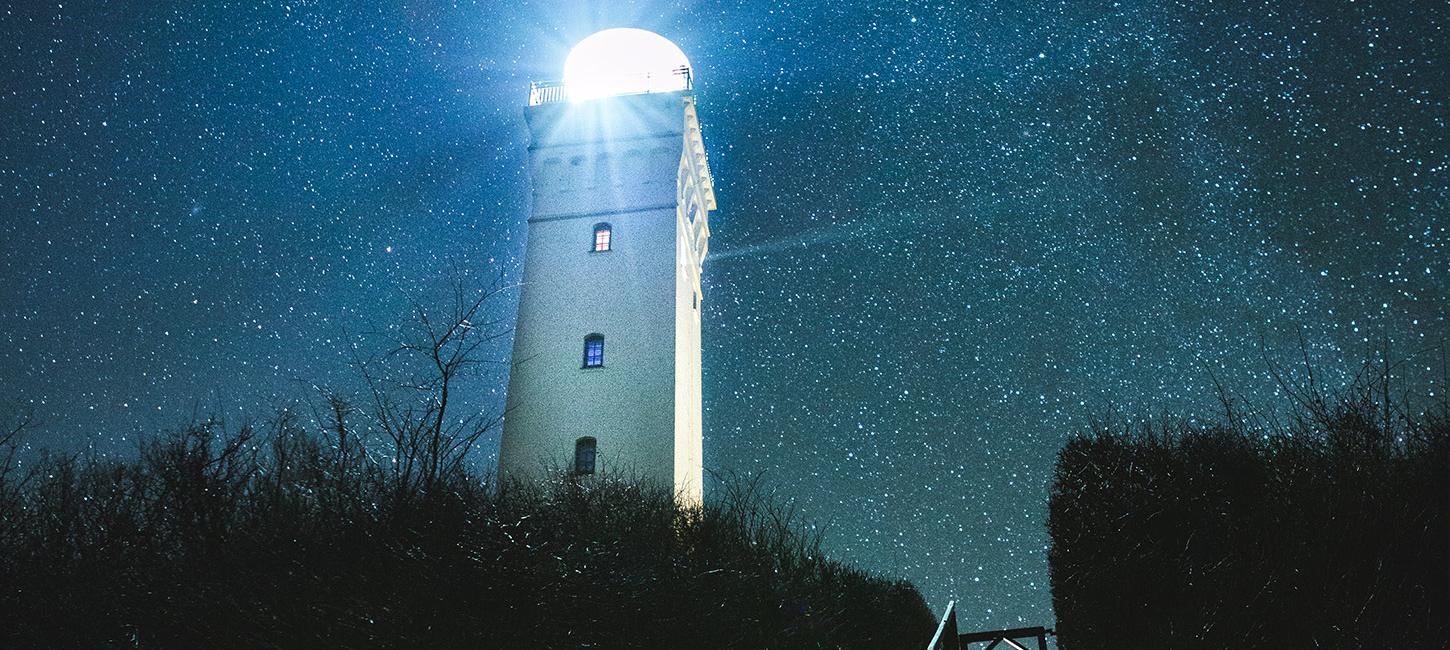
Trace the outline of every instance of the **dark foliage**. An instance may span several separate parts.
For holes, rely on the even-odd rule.
[[[1443,397],[1426,411],[1394,405],[1377,381],[1331,399],[1313,388],[1288,390],[1294,399],[1292,414],[1283,424],[1239,415],[1228,400],[1224,422],[1209,426],[1169,423],[1138,428],[1121,423],[1100,424],[1093,435],[1073,438],[1060,453],[1050,505],[1050,567],[1060,646],[1072,650],[1117,647],[1198,648],[1252,647],[1281,648],[1445,647],[1450,637],[1450,531],[1447,527],[1447,504],[1450,500],[1450,421]]]
[[[147,445],[135,463],[53,458],[7,475],[0,496],[0,647],[125,647],[846,648],[899,647],[931,636],[932,615],[913,586],[875,577],[826,559],[789,510],[762,496],[752,482],[730,482],[703,508],[680,507],[667,491],[606,478],[494,489],[456,464],[419,480],[394,471],[387,455],[377,463],[339,427],[335,435],[308,434],[285,418],[270,430],[229,433],[209,422]]]

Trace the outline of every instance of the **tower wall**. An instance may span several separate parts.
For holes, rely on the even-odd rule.
[[[681,92],[608,98],[579,104],[547,104],[526,109],[531,136],[532,207],[500,458],[500,474],[507,479],[529,479],[571,467],[576,440],[587,436],[597,439],[598,472],[624,473],[671,486],[684,498],[697,501],[700,496],[701,437],[700,406],[699,271],[708,232],[703,216],[713,202],[700,199],[710,187],[699,141],[691,97]],[[595,333],[605,336],[603,368],[582,368],[584,336]],[[594,226],[602,221],[612,226],[610,251],[592,252]],[[699,216],[690,220],[690,205]]]
[[[674,484],[683,499],[699,502],[703,498],[702,441],[703,435],[701,313],[703,298],[701,279],[703,262],[708,250],[709,229],[708,213],[715,208],[712,184],[692,98],[687,98],[684,105],[683,149],[677,173],[675,280],[675,453]]]

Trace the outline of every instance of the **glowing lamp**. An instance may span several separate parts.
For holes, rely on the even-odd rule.
[[[681,49],[667,39],[650,31],[633,28],[614,28],[598,32],[579,42],[567,56],[564,68],[564,84],[570,100],[575,102],[609,96],[686,90],[690,88],[689,63]]]

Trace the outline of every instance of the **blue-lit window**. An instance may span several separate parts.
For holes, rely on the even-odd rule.
[[[576,441],[574,468],[575,473],[581,475],[594,474],[596,470],[597,446],[596,438],[590,437],[583,437]]]
[[[592,334],[584,338],[583,368],[589,368],[602,367],[604,355],[604,339],[603,335],[597,334]]]
[[[594,226],[592,252],[605,252],[611,250],[612,236],[612,228],[610,224],[606,223],[599,223]]]

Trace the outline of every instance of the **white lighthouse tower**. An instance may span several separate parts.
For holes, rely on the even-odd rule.
[[[500,476],[505,479],[531,480],[561,469],[580,474],[612,473],[672,487],[683,503],[702,500],[701,332],[701,271],[709,236],[708,215],[716,204],[695,108],[691,70],[683,52],[663,37],[638,29],[614,29],[596,33],[576,46],[565,65],[565,82],[535,83],[525,115],[531,136],[532,206],[500,457]]]

